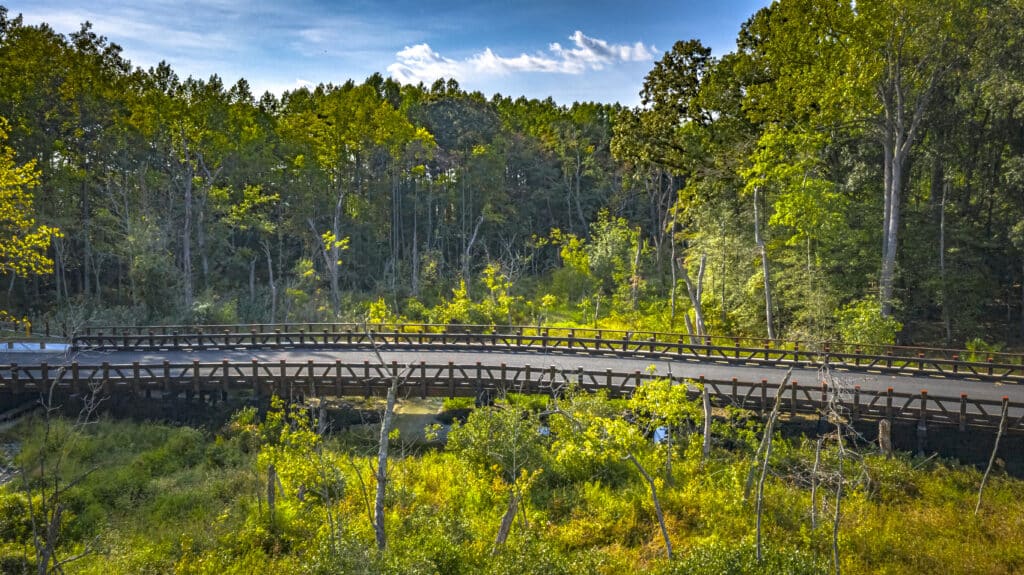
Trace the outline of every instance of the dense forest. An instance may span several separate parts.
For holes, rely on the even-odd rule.
[[[640,106],[536,100],[463,91],[455,80],[407,86],[381,76],[256,97],[243,79],[228,87],[219,77],[182,79],[167,64],[140,70],[87,23],[68,36],[0,9],[0,105],[5,213],[4,235],[23,239],[18,259],[3,249],[3,310],[72,330],[89,323],[314,321],[361,318],[487,323],[579,322],[800,339],[892,340],[952,344],[981,340],[1018,341],[1024,329],[1024,6],[1020,0],[958,2],[783,0],[754,13],[738,32],[735,52],[715,55],[697,40],[679,41],[655,63],[643,84]],[[35,253],[40,266],[17,264]]]

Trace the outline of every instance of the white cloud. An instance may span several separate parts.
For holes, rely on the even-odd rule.
[[[388,66],[387,70],[392,77],[404,83],[431,82],[441,77],[462,79],[482,75],[505,75],[513,73],[528,72],[571,74],[581,74],[588,70],[600,70],[607,66],[619,63],[652,60],[656,51],[653,46],[647,47],[641,41],[632,45],[622,44],[611,44],[604,40],[589,37],[577,30],[570,38],[574,47],[564,48],[558,43],[550,44],[548,53],[522,54],[512,57],[500,56],[488,48],[463,60],[455,60],[442,56],[425,43],[407,46],[396,54],[396,61]]]

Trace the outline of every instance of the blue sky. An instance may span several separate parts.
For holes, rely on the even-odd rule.
[[[258,95],[267,90],[277,93],[304,85],[363,79],[376,71],[406,82],[424,81],[428,86],[436,76],[455,77],[464,89],[540,98],[550,96],[563,105],[576,101],[618,102],[635,106],[644,75],[675,41],[698,37],[718,55],[732,50],[739,25],[767,1],[763,0],[724,0],[717,2],[646,0],[609,1],[505,0],[396,0],[391,2],[312,0],[273,2],[265,0],[157,0],[134,3],[126,0],[0,0],[12,16],[22,12],[28,24],[46,22],[61,34],[75,31],[84,20],[92,21],[95,31],[123,47],[125,56],[137,66],[149,67],[165,59],[182,76],[207,77],[215,72],[229,85],[244,76]]]

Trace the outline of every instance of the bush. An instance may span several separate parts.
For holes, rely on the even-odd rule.
[[[897,334],[902,328],[902,324],[891,317],[881,317],[881,306],[876,297],[869,296],[862,299],[849,303],[836,313],[838,331],[843,341],[847,343],[852,343],[876,345],[890,345],[894,343]]]
[[[694,548],[678,561],[670,564],[659,575],[743,575],[756,573],[767,575],[813,575],[829,573],[829,565],[819,560],[815,560],[811,554],[797,549],[779,548],[764,546],[763,562],[757,563],[755,546],[751,544],[738,545],[720,542],[716,542]]]

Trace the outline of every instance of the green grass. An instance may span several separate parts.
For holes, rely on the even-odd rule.
[[[388,551],[377,553],[367,507],[374,487],[372,446],[341,436],[325,443],[323,459],[313,445],[283,445],[278,465],[284,483],[272,521],[266,504],[266,468],[256,463],[261,448],[248,444],[254,436],[264,437],[264,450],[275,441],[253,422],[212,433],[181,427],[104,420],[81,430],[62,420],[52,424],[49,442],[44,440],[42,422],[36,418],[8,431],[3,440],[22,442],[17,462],[26,466],[35,493],[54,470],[38,471],[39,457],[61,458],[58,483],[77,482],[61,496],[66,512],[60,553],[63,558],[89,547],[96,552],[67,566],[68,573],[454,573],[830,573],[833,492],[823,487],[817,529],[811,529],[809,470],[813,460],[812,442],[777,440],[766,487],[764,523],[765,561],[759,565],[754,558],[755,513],[741,493],[752,455],[743,441],[732,451],[716,448],[709,460],[701,462],[698,437],[677,443],[670,484],[665,473],[664,446],[646,445],[638,455],[656,480],[676,558],[667,562],[648,487],[627,464],[615,481],[562,477],[556,463],[544,469],[528,491],[507,546],[492,556],[493,541],[507,503],[507,487],[448,451],[426,450],[391,461],[387,502]],[[849,485],[844,493],[839,542],[843,573],[1012,573],[1024,570],[1024,483],[997,473],[989,482],[980,515],[973,515],[980,472],[942,460],[885,459],[863,448],[863,467],[845,463]],[[19,481],[0,487],[0,570],[6,573],[35,572],[24,485]],[[336,474],[344,484],[328,501],[310,487],[301,497],[288,472],[309,464]],[[837,462],[834,451],[826,451],[822,465],[834,470]],[[525,396],[513,403],[534,402]]]

